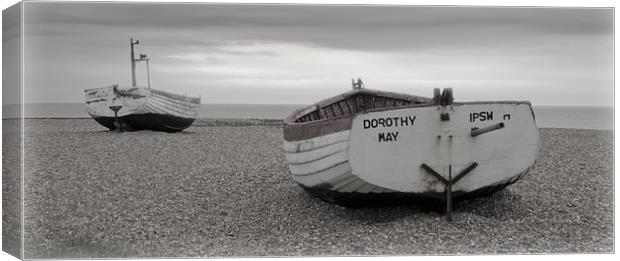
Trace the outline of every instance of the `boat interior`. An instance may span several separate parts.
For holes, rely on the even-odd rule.
[[[357,82],[353,81],[353,90],[348,92],[323,101],[300,111],[296,114],[294,122],[301,123],[325,119],[347,116],[355,114],[359,112],[374,110],[383,108],[406,107],[417,104],[426,104],[433,103],[433,99],[424,97],[396,93],[365,89],[361,80],[359,78]]]

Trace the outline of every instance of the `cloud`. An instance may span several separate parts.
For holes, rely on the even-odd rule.
[[[118,83],[125,86],[129,81],[129,36],[141,40],[135,52],[149,54],[152,86],[206,97],[207,102],[237,102],[270,103],[282,99],[307,103],[348,88],[350,77],[361,77],[374,88],[413,92],[412,85],[425,89],[447,84],[463,91],[464,96],[494,99],[506,94],[547,104],[584,102],[589,104],[614,103],[609,95],[613,90],[613,10],[598,8],[519,8],[279,5],[232,5],[198,4],[36,2],[25,2],[27,87],[31,89],[27,101],[82,101],[82,88]],[[145,68],[139,64],[139,82],[145,83]],[[260,90],[278,92],[258,96]],[[567,88],[576,88],[576,92],[561,92]],[[554,91],[539,91],[535,88],[547,88]],[[582,89],[596,94],[587,96]]]
[[[340,6],[292,5],[230,5],[196,4],[128,3],[36,3],[27,3],[26,15],[29,23],[38,28],[56,33],[90,28],[113,29],[132,28],[136,32],[170,33],[170,42],[180,39],[189,45],[193,41],[203,44],[218,43],[212,39],[204,41],[194,39],[188,34],[194,34],[199,38],[207,33],[216,33],[235,40],[272,40],[288,42],[307,42],[332,48],[363,48],[370,49],[404,47],[409,46],[414,48],[430,44],[451,46],[508,43],[524,37],[553,34],[610,34],[612,29],[612,9],[544,8],[491,8],[463,7]]]

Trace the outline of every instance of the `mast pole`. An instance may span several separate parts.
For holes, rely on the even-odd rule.
[[[150,79],[149,64],[149,59],[145,59],[146,63],[147,75],[147,79],[148,87],[150,90]]]
[[[133,38],[130,38],[130,45],[131,53],[130,51],[131,59],[131,63],[132,83],[132,87],[136,87],[136,83],[135,66],[135,62],[134,49],[134,45],[139,44],[139,40],[136,40],[136,42],[133,41]]]

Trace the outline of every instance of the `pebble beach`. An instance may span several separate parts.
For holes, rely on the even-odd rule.
[[[25,121],[24,234],[25,258],[213,257],[418,255],[457,254],[576,253],[610,253],[614,252],[613,215],[613,131],[540,128],[541,148],[535,166],[524,179],[489,197],[470,199],[454,203],[453,221],[448,222],[442,213],[419,205],[349,208],[324,202],[310,195],[293,181],[288,170],[284,153],[281,121],[248,120],[199,120],[180,134],[145,131],[121,133],[111,132],[89,119],[29,119]],[[9,127],[18,121],[4,120],[2,124]],[[3,144],[12,144],[4,136]]]

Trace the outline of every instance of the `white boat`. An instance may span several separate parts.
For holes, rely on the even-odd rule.
[[[130,38],[132,79],[132,87],[122,88],[117,85],[112,86],[85,90],[85,99],[87,111],[97,122],[111,130],[128,131],[148,129],[157,131],[174,132],[180,131],[190,126],[198,116],[200,105],[200,98],[184,96],[150,88],[150,77],[148,73],[148,60],[145,54],[141,54],[137,60],[134,55],[134,46],[140,43]],[[148,87],[136,87],[135,62],[145,61],[147,66]]]
[[[135,87],[126,89],[122,89],[115,85],[113,86],[85,90],[87,112],[100,124],[112,130],[118,129],[128,131],[145,129],[169,132],[175,132],[180,131],[190,126],[198,116],[200,104],[200,98],[196,98],[179,95],[144,87]]]
[[[327,201],[344,205],[395,204],[426,198],[444,199],[451,205],[452,198],[487,195],[504,188],[522,178],[534,164],[538,150],[539,136],[530,101],[453,102],[452,89],[435,89],[434,97],[430,98],[365,89],[359,79],[352,91],[327,99],[293,113],[285,120],[284,135],[284,148],[293,180],[312,194]]]

